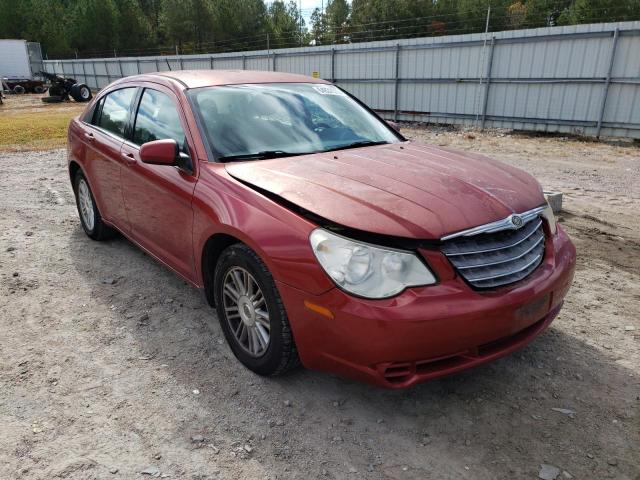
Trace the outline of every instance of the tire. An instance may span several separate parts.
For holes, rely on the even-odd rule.
[[[25,88],[21,85],[17,85],[13,87],[13,92],[16,94],[25,94],[26,92]]]
[[[214,280],[214,293],[218,318],[225,337],[236,358],[247,368],[262,376],[273,376],[282,374],[296,367],[300,364],[296,348],[287,315],[271,274],[263,262],[254,251],[244,244],[238,243],[229,247],[222,252],[215,269]],[[254,282],[249,292],[237,286],[250,277]],[[228,285],[243,295],[234,296]],[[268,339],[264,345],[264,331],[268,332]],[[251,345],[260,347],[251,351]],[[264,312],[269,326],[267,331]],[[246,271],[249,277],[243,276]]]
[[[46,89],[44,86],[40,85],[36,85],[34,88],[34,92],[37,94],[41,94],[45,93]]]
[[[60,96],[60,97],[64,96],[65,91],[63,87],[53,85],[48,89],[50,97],[51,96]]]
[[[63,101],[63,97],[61,96],[46,96],[41,98],[42,102],[47,103],[59,103]]]
[[[75,101],[80,102],[87,102],[91,100],[92,94],[90,88],[85,84],[76,83],[71,87],[70,94]]]
[[[80,169],[75,175],[74,184],[74,190],[78,212],[83,230],[91,239],[99,241],[111,238],[115,235],[115,231],[103,222],[87,180]]]

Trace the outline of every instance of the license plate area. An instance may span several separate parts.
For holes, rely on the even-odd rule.
[[[516,319],[520,322],[527,322],[532,323],[541,319],[549,312],[550,293],[546,293],[546,294],[534,300],[529,302],[518,308],[515,312]]]

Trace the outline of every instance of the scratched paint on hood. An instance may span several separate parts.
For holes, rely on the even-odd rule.
[[[514,212],[521,212],[543,204],[544,198],[538,182],[530,175],[520,170],[484,156],[416,143],[404,143],[268,160],[232,163],[225,165],[228,173],[238,179],[272,193],[335,223],[368,232],[412,238],[431,239],[503,218]]]

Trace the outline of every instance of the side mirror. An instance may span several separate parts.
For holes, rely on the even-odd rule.
[[[157,165],[166,165],[171,166],[176,164],[179,158],[179,148],[177,142],[172,139],[161,139],[143,144],[140,149],[140,158],[143,163]]]
[[[387,120],[386,123],[395,131],[399,133],[400,133],[400,125],[395,122]]]

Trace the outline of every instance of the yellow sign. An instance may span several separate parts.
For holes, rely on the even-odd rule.
[[[318,71],[313,71],[312,73],[312,77],[315,78],[319,78],[320,76],[320,72]]]

